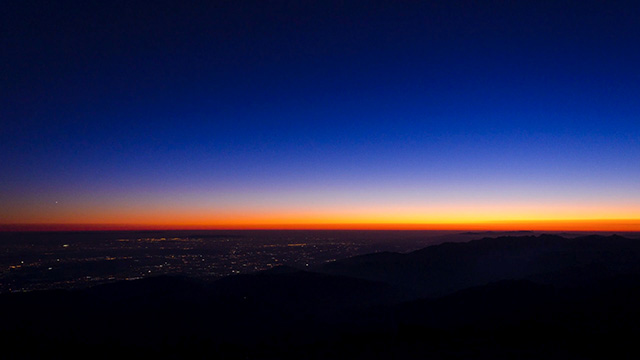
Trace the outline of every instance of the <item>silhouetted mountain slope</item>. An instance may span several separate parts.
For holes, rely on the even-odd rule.
[[[0,332],[4,334],[25,334],[57,342],[65,339],[91,346],[111,342],[131,347],[141,344],[157,346],[172,341],[182,343],[196,339],[217,344],[232,343],[253,344],[266,341],[273,336],[304,342],[334,335],[329,329],[350,321],[352,315],[370,307],[399,302],[400,296],[390,285],[358,279],[286,269],[282,271],[276,270],[250,275],[231,276],[209,283],[200,282],[185,278],[164,276],[133,281],[119,282],[76,291],[52,291],[6,294],[0,296],[0,305],[3,320],[0,324]]]
[[[540,319],[541,314],[539,309],[548,309],[550,304],[557,305],[568,301],[565,295],[552,286],[539,284],[526,280],[506,280],[494,283],[462,290],[453,294],[435,299],[423,299],[410,302],[398,306],[397,314],[399,323],[441,328],[453,328],[470,325],[488,327],[500,326],[529,319]]]
[[[411,291],[417,296],[431,297],[445,295],[461,289],[504,279],[518,279],[531,278],[543,283],[569,285],[578,280],[584,281],[593,277],[612,276],[618,274],[639,272],[640,242],[617,236],[593,236],[569,239],[553,235],[488,238],[463,243],[445,243],[406,254],[392,253],[371,254],[324,264],[315,270],[325,273],[355,277],[376,281],[382,281]]]
[[[132,281],[123,281],[95,286],[79,292],[96,298],[105,303],[120,302],[138,302],[142,303],[161,302],[197,301],[207,296],[206,287],[206,283],[195,279],[185,277],[164,275]]]
[[[111,358],[120,354],[158,358],[271,358],[275,359],[368,358],[592,358],[614,347],[622,350],[628,358],[639,354],[634,341],[640,333],[640,255],[638,241],[617,237],[587,237],[572,239],[546,235],[540,236],[489,238],[465,243],[437,245],[407,254],[382,253],[350,258],[325,265],[322,269],[356,277],[302,271],[292,268],[279,268],[255,274],[233,276],[210,282],[167,276],[107,284],[83,290],[67,291],[58,290],[0,295],[0,334],[8,345],[3,348],[7,357],[63,357],[67,355],[91,354],[92,358]],[[398,285],[414,291],[412,298],[398,290]],[[430,294],[432,298],[418,298],[415,294]]]
[[[369,306],[398,301],[401,296],[388,284],[346,277],[301,271],[281,273],[264,272],[253,275],[239,275],[218,280],[211,285],[211,292],[220,298],[230,296],[240,297],[248,299],[256,298],[265,303],[274,303],[281,304],[284,298],[291,306],[300,307],[327,307],[331,309]]]
[[[410,337],[438,333],[441,342],[436,347],[445,352],[450,351],[449,347],[459,347],[455,339],[462,340],[466,347],[475,347],[475,352],[487,358],[497,357],[525,357],[538,358],[553,355],[559,358],[608,358],[614,349],[621,350],[624,358],[634,358],[640,351],[635,345],[635,338],[640,332],[640,310],[637,305],[640,300],[640,276],[619,276],[578,288],[562,288],[534,283],[526,280],[504,281],[464,290],[445,297],[431,300],[421,300],[400,305],[396,309],[397,326]],[[422,347],[425,340],[415,340],[413,346]]]

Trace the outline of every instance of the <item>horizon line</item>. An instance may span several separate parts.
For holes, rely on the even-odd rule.
[[[428,231],[526,231],[613,231],[640,232],[640,219],[567,219],[565,220],[502,220],[475,222],[445,223],[340,223],[244,224],[234,224],[147,224],[105,223],[10,223],[0,224],[0,231],[4,232],[71,231],[149,231],[192,230],[215,231],[260,230],[365,230]]]

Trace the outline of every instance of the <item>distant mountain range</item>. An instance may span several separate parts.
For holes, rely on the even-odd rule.
[[[576,286],[620,274],[640,273],[640,241],[617,236],[591,236],[568,238],[555,235],[485,238],[464,243],[446,243],[429,247],[406,254],[394,253],[379,253],[359,256],[326,264],[315,270],[320,272],[389,283],[418,297],[442,296],[465,288],[507,279],[528,279],[545,284],[568,286]]]
[[[9,345],[3,350],[8,357],[62,357],[87,354],[97,358],[118,356],[123,353],[152,358],[323,358],[592,358],[616,348],[630,358],[639,354],[634,342],[640,331],[640,241],[617,236],[593,236],[570,238],[551,235],[485,238],[464,243],[447,243],[404,254],[387,252],[364,255],[328,263],[308,271],[282,267],[254,274],[233,276],[210,282],[166,276],[107,284],[83,290],[57,290],[0,295],[0,334]]]

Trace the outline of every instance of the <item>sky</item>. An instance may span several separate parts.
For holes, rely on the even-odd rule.
[[[335,228],[640,230],[640,6],[637,2],[583,1],[366,1],[162,1],[58,2],[25,0],[0,4],[0,224],[5,227],[86,229],[159,228]]]

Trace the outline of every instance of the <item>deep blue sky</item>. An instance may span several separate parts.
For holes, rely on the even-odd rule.
[[[184,224],[194,213],[205,214],[194,222],[222,224],[240,213],[255,221],[297,222],[293,214],[303,213],[313,223],[331,218],[357,221],[442,221],[459,215],[470,221],[474,212],[489,212],[483,219],[501,220],[504,214],[518,218],[585,218],[640,218],[640,5],[636,2],[587,1],[297,2],[243,1],[179,2],[112,1],[108,2],[6,1],[1,5],[0,214],[1,223],[93,222],[98,223],[140,223],[173,217]]]

